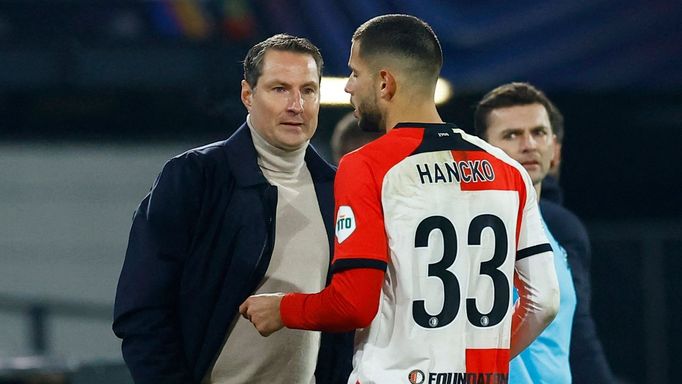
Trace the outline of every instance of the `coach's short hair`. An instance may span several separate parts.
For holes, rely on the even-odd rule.
[[[373,18],[362,24],[354,33],[352,40],[361,42],[359,54],[364,60],[371,62],[375,59],[389,55],[409,62],[411,74],[419,75],[423,78],[436,80],[440,72],[443,62],[441,46],[435,33],[427,23],[416,17],[410,15],[396,14],[389,14]]]
[[[486,138],[488,126],[488,118],[491,112],[495,109],[534,104],[540,104],[544,106],[548,114],[552,130],[557,137],[557,141],[562,143],[564,135],[564,120],[562,114],[558,109],[547,97],[543,92],[532,85],[524,82],[512,82],[500,86],[487,93],[477,105],[474,114],[475,134],[482,138]]]
[[[318,76],[321,79],[324,62],[321,54],[318,48],[307,39],[286,34],[276,34],[254,45],[248,52],[243,62],[244,78],[251,87],[256,87],[259,78],[262,74],[263,61],[265,54],[269,49],[283,51],[307,54],[311,55],[317,64]]]

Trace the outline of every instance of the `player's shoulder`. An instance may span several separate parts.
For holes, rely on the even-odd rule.
[[[465,140],[482,149],[492,157],[497,159],[518,172],[521,176],[528,187],[532,187],[532,182],[527,172],[523,166],[507,154],[501,149],[489,143],[477,136],[466,133],[460,129],[455,129],[456,133],[460,134],[463,140]]]
[[[403,135],[399,135],[393,130],[388,133],[343,156],[339,164],[340,169],[344,163],[348,165],[353,164],[364,164],[373,167],[384,167],[393,165],[410,154],[419,144],[419,139]]]
[[[376,139],[353,151],[363,156],[370,158],[380,158],[385,157],[387,152],[393,152],[397,150],[410,151],[418,144],[418,138],[400,133],[394,129]]]
[[[460,135],[462,139],[480,148],[491,156],[498,159],[511,166],[517,169],[524,169],[519,163],[514,160],[502,150],[500,148],[496,147],[477,136],[469,134],[458,128],[454,130],[456,134]]]

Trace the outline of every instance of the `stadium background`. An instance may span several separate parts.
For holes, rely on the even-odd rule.
[[[482,94],[505,81],[529,81],[545,90],[567,117],[562,180],[567,205],[587,223],[593,243],[593,310],[609,363],[624,383],[672,382],[682,361],[676,349],[682,340],[680,325],[682,294],[682,213],[679,157],[682,137],[682,3],[671,1],[600,0],[580,1],[451,2],[407,0],[272,0],[170,1],[0,0],[0,382],[17,382],[41,374],[43,382],[100,382],[121,380],[119,342],[110,331],[111,309],[116,282],[122,262],[132,213],[166,159],[189,148],[227,137],[246,116],[238,97],[242,58],[250,45],[273,33],[286,32],[308,37],[321,48],[326,62],[325,75],[346,76],[350,35],[359,24],[374,15],[399,12],[417,15],[431,24],[441,40],[446,57],[442,76],[454,85],[454,97],[438,108],[444,118],[471,132],[473,107]],[[327,155],[329,138],[335,122],[351,109],[344,107],[323,107],[314,144]]]

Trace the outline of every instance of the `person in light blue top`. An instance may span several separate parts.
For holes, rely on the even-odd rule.
[[[558,314],[552,322],[534,342],[516,357],[510,361],[509,384],[520,384],[524,383],[533,384],[545,383],[550,384],[566,384],[571,383],[571,372],[569,362],[570,339],[574,313],[577,302],[576,295],[565,251],[557,242],[545,224],[545,232],[550,242],[554,255],[556,272],[560,288],[560,306]],[[514,289],[514,300],[518,300],[518,294]]]
[[[550,170],[551,163],[555,155],[556,136],[553,130],[556,121],[561,118],[560,112],[542,92],[528,83],[509,83],[496,88],[485,95],[475,109],[475,126],[476,134],[488,142],[498,147],[521,164],[531,177],[539,202],[542,181]],[[522,352],[510,361],[509,384],[565,384],[572,383],[569,357],[571,334],[574,314],[577,302],[575,289],[564,249],[557,242],[545,224],[545,231],[552,247],[555,259],[555,267],[560,289],[560,307],[557,315],[550,325]],[[515,290],[515,298],[519,298]]]

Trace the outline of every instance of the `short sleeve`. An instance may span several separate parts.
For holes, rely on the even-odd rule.
[[[517,261],[537,254],[552,251],[551,247],[545,233],[541,217],[535,189],[533,187],[528,174],[522,173],[525,187],[525,199],[520,222],[519,238],[517,250]]]
[[[381,180],[377,179],[369,161],[359,153],[355,152],[343,158],[338,169],[335,182],[335,253],[332,268],[333,272],[354,268],[374,268],[385,269],[388,258],[387,239],[381,201]]]

